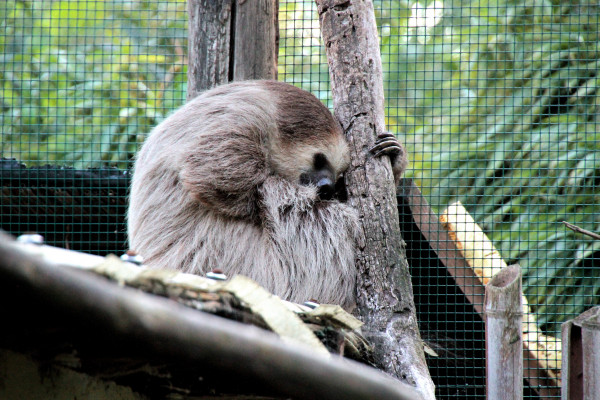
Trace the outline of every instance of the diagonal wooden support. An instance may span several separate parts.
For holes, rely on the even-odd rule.
[[[399,195],[405,198],[415,222],[421,232],[432,248],[469,301],[482,318],[484,317],[483,303],[485,288],[483,281],[478,275],[459,247],[456,236],[451,235],[445,225],[441,223],[439,218],[429,205],[414,182],[409,179],[403,179],[399,187]],[[525,315],[527,329],[524,346],[524,374],[531,387],[535,390],[542,399],[549,399],[560,395],[559,383],[552,369],[545,360],[543,349],[538,348],[542,345],[552,347],[555,343],[541,334],[534,321],[530,319],[531,315]],[[555,353],[560,350],[552,348],[545,350],[550,354],[547,358],[555,358]]]

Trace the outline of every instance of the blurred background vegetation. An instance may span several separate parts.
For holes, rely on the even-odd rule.
[[[413,163],[407,174],[416,180],[437,211],[460,199],[488,234],[508,262],[521,264],[524,270],[524,288],[542,326],[550,332],[559,332],[559,323],[600,302],[600,243],[564,229],[563,219],[600,233],[600,208],[597,194],[600,183],[600,156],[598,75],[600,10],[596,0],[488,0],[382,1],[375,1],[385,75],[387,124],[408,146]],[[121,0],[19,1],[6,0],[0,7],[0,20],[5,34],[0,36],[0,58],[2,154],[33,165],[49,163],[84,168],[106,165],[127,169],[136,150],[149,130],[185,100],[187,36],[184,0],[126,1]],[[330,106],[328,73],[313,1],[284,1],[280,2],[281,41],[279,78],[309,89]]]
[[[187,51],[186,1],[96,1],[78,0],[56,1],[9,1],[0,6],[0,19],[7,34],[0,36],[2,52],[0,75],[2,86],[1,107],[2,151],[5,156],[14,156],[30,165],[36,163],[62,164],[82,168],[110,165],[127,168],[130,159],[147,132],[171,110],[182,104],[185,99],[186,82],[185,59]]]

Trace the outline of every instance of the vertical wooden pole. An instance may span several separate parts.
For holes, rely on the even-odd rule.
[[[600,307],[597,306],[562,324],[562,368],[561,372],[562,388],[561,400],[600,400]]]
[[[522,305],[521,274],[519,265],[512,265],[501,270],[486,284],[485,302],[484,307],[486,319],[486,384],[487,400],[521,400],[523,396],[523,345],[521,323],[522,325]]]
[[[596,314],[582,322],[582,337],[583,359],[583,398],[586,400],[600,400],[600,314]]]
[[[373,345],[375,360],[380,369],[417,388],[425,399],[435,399],[434,386],[428,371],[418,328],[410,275],[406,258],[405,244],[401,236],[398,220],[396,193],[389,157],[375,158],[369,151],[378,135],[385,132],[383,77],[375,17],[372,0],[316,0],[323,39],[330,69],[331,84],[335,115],[340,122],[350,145],[351,163],[345,175],[348,191],[349,203],[359,211],[362,230],[357,253],[357,314],[365,324],[363,330]]]
[[[562,324],[561,330],[562,332],[562,357],[561,380],[561,400],[583,400],[583,358],[581,328],[572,319]]]
[[[278,0],[249,0],[241,1],[237,0],[235,11],[235,19],[233,61],[233,80],[264,79],[277,79],[277,60],[279,35],[278,26]]]
[[[254,79],[277,79],[278,31],[278,0],[188,0],[189,35],[188,44],[188,101],[203,91],[218,85],[234,81]]]
[[[220,1],[206,0],[188,0],[188,70],[187,74],[188,82],[187,100],[192,99],[205,90],[229,81],[230,48],[231,20],[231,13],[235,0],[224,0]]]

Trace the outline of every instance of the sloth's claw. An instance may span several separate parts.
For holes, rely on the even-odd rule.
[[[393,159],[399,155],[403,150],[401,145],[393,134],[386,132],[379,135],[374,145],[369,151],[374,154],[374,157],[379,157],[383,155],[388,155]]]

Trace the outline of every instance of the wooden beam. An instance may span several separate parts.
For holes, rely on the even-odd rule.
[[[463,292],[478,313],[483,317],[483,304],[485,292],[485,288],[456,245],[440,222],[439,218],[431,208],[429,204],[412,179],[403,179],[399,186],[400,194],[406,198],[414,220],[423,235],[428,240],[429,244]]]
[[[0,292],[8,288],[37,297],[40,308],[58,310],[102,329],[104,335],[96,337],[95,347],[111,348],[115,338],[125,338],[147,360],[176,360],[180,363],[190,363],[189,372],[209,366],[211,370],[234,381],[243,378],[260,383],[262,387],[294,399],[324,399],[328,398],[353,399],[421,399],[420,395],[410,387],[374,369],[340,357],[325,357],[310,351],[308,347],[286,343],[271,332],[188,308],[171,300],[119,285],[86,271],[73,269],[21,250],[22,246],[0,230]],[[19,321],[2,319],[10,329],[20,329]],[[191,374],[192,384],[199,380]],[[7,304],[6,308],[19,307]]]

